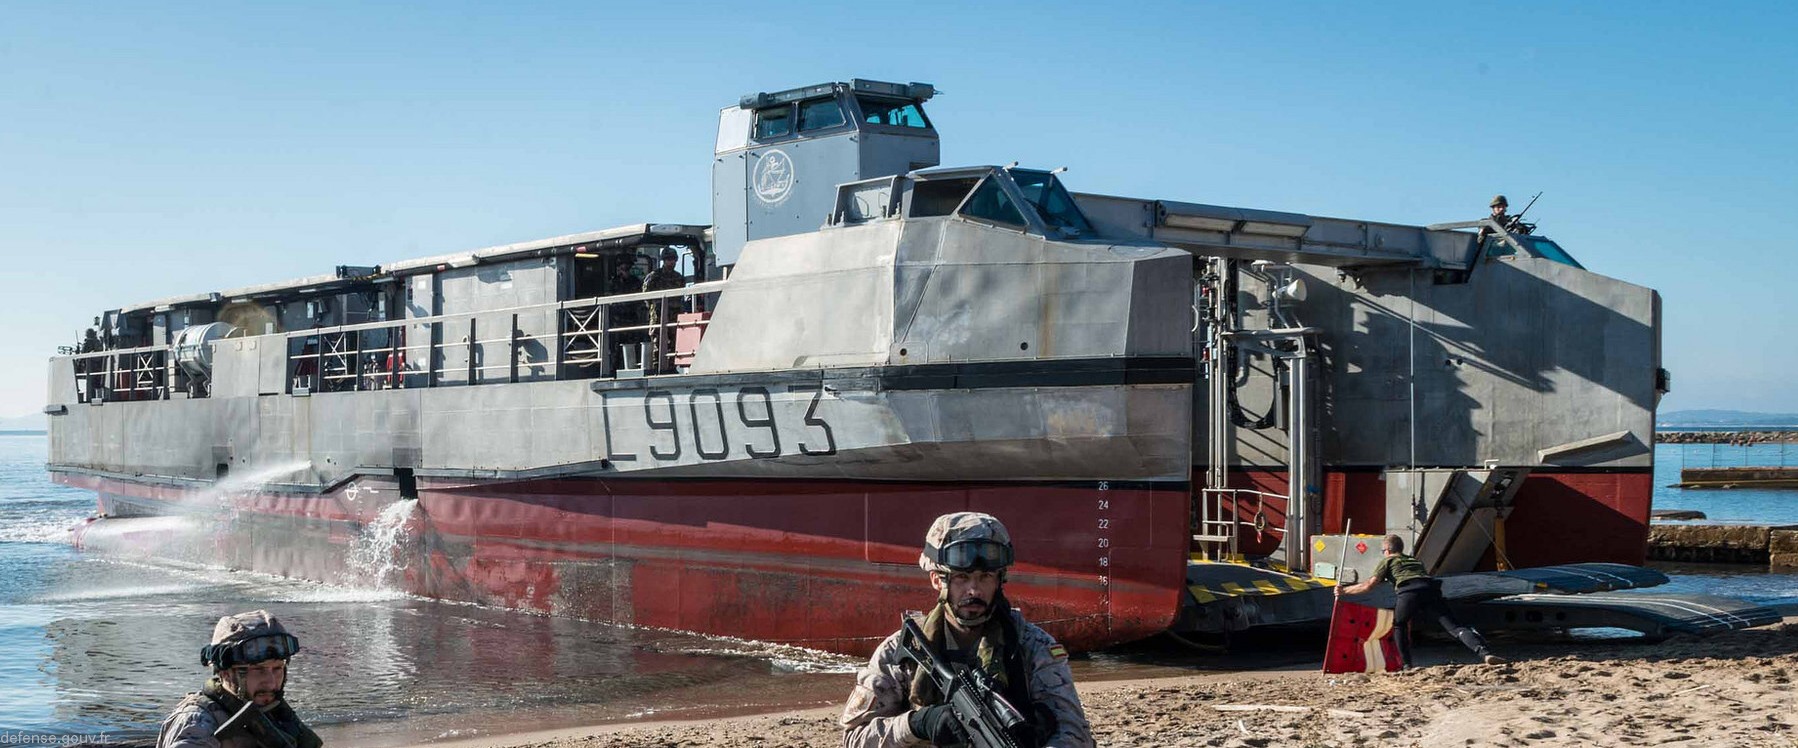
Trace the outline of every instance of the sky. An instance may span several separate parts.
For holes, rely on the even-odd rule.
[[[1769,3],[977,3],[852,4],[518,3],[94,4],[1,2],[0,7],[0,322],[0,417],[37,412],[46,400],[46,360],[104,310],[142,301],[328,273],[336,264],[375,264],[640,222],[709,223],[709,168],[717,111],[747,93],[853,78],[933,82],[943,93],[928,108],[943,137],[943,164],[1009,163],[1066,168],[1072,190],[1416,224],[1477,218],[1494,192],[1520,203],[1543,191],[1529,217],[1590,269],[1659,290],[1664,304],[1664,362],[1675,387],[1660,409],[1719,408],[1798,412],[1798,348],[1787,335],[1798,304],[1797,240],[1780,223],[1798,204],[1798,5]]]

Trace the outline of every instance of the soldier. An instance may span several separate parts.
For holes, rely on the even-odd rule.
[[[215,626],[211,643],[201,649],[202,665],[210,665],[214,674],[199,692],[189,694],[163,722],[155,748],[270,748],[280,743],[278,736],[258,737],[256,733],[265,727],[278,730],[300,748],[321,748],[324,742],[300,720],[283,698],[287,661],[299,648],[298,642],[270,613],[261,610],[222,617]],[[238,721],[248,727],[228,731],[222,737],[214,734],[250,703],[267,721]]]
[[[1397,600],[1393,616],[1394,638],[1403,667],[1413,667],[1409,621],[1419,617],[1436,622],[1488,665],[1502,664],[1506,660],[1492,653],[1477,630],[1463,625],[1454,618],[1441,594],[1439,581],[1428,575],[1421,561],[1404,553],[1404,541],[1399,535],[1387,535],[1382,542],[1383,557],[1369,578],[1357,584],[1336,588],[1336,596],[1365,594],[1382,581],[1389,580],[1394,584]]]
[[[1009,606],[1001,589],[1014,556],[1007,531],[997,519],[985,513],[959,512],[938,517],[929,529],[919,563],[938,592],[937,604],[927,615],[913,613],[931,649],[945,661],[985,670],[1001,688],[1007,701],[1032,720],[1041,746],[1072,748],[1095,745],[1072,679],[1065,648]],[[934,684],[899,653],[900,631],[882,642],[857,677],[857,683],[840,719],[846,748],[960,744],[967,739]]]
[[[1503,194],[1493,196],[1489,204],[1491,212],[1489,217],[1501,227],[1509,230],[1512,217],[1507,215],[1508,207],[1508,200]],[[1481,224],[1476,240],[1479,246],[1484,247],[1486,240],[1495,233],[1490,225]]]
[[[684,300],[678,296],[647,300],[650,337],[655,349],[655,370],[664,371],[668,370],[667,355],[671,350],[673,342],[673,330],[661,326],[685,311]],[[687,279],[675,268],[680,255],[672,247],[665,247],[660,252],[661,265],[643,280],[642,292],[666,290],[684,288]],[[665,318],[662,311],[666,310]]]
[[[1489,204],[1489,207],[1491,211],[1490,218],[1501,226],[1508,228],[1511,218],[1507,215],[1508,207],[1508,200],[1504,195],[1500,194],[1493,197]]]
[[[632,253],[614,257],[613,270],[606,293],[612,295],[638,293],[643,283],[633,274],[632,269],[637,256]],[[608,326],[613,329],[643,325],[644,306],[637,301],[608,305]],[[645,339],[642,331],[625,331],[612,334],[612,339],[615,345],[626,347],[640,343]]]

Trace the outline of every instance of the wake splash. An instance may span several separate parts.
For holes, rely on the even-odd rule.
[[[413,534],[411,520],[418,508],[418,499],[402,499],[385,507],[374,520],[363,527],[348,557],[350,568],[362,575],[362,579],[372,583],[374,590],[389,590],[394,581],[393,577],[406,569],[406,560],[410,554]]]

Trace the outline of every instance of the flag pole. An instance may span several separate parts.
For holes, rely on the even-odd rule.
[[[1340,590],[1343,584],[1342,580],[1348,545],[1352,529],[1352,517],[1345,520],[1341,551],[1339,557],[1339,562],[1335,570],[1335,577],[1336,585],[1333,591],[1332,610],[1326,644],[1326,655],[1323,666],[1325,672],[1329,672],[1328,667],[1329,642],[1335,638],[1337,613],[1340,601]]]

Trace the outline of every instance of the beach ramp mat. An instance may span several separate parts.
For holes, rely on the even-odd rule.
[[[1675,634],[1706,635],[1779,623],[1783,617],[1779,610],[1738,599],[1704,595],[1677,595],[1610,592],[1582,594],[1523,594],[1454,605],[1458,617],[1483,631],[1591,628],[1616,628],[1634,630],[1654,639]]]
[[[1323,667],[1325,673],[1386,672],[1399,670],[1401,664],[1394,637],[1393,610],[1338,600],[1331,622]]]

